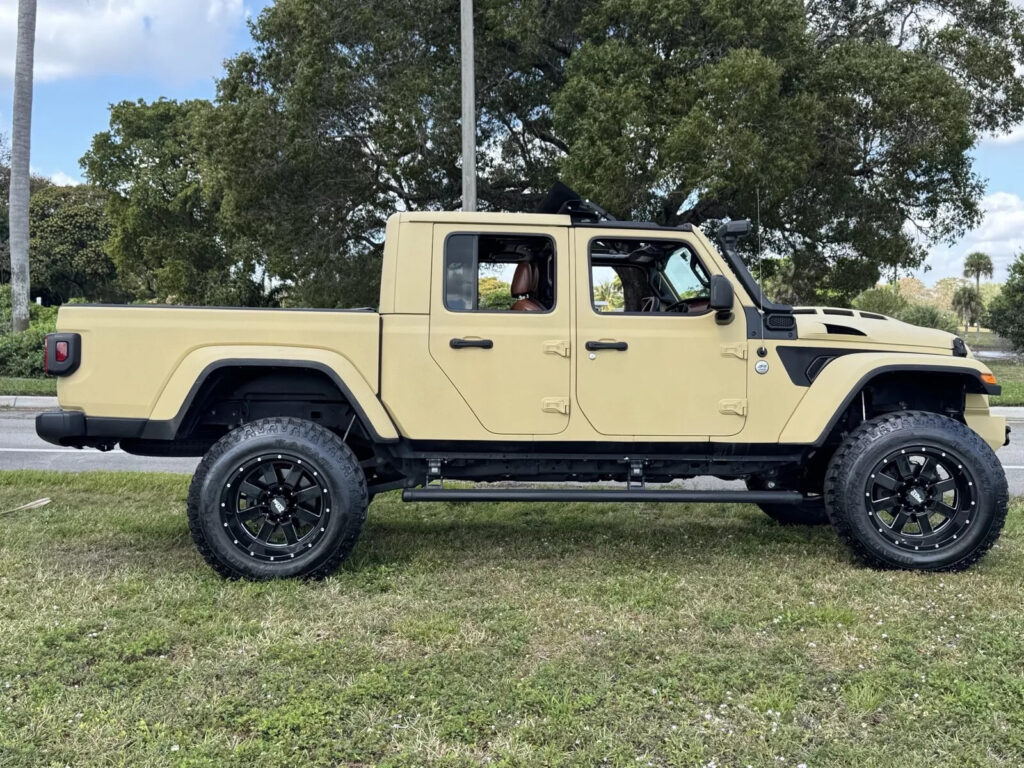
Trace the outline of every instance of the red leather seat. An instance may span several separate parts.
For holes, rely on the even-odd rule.
[[[516,300],[511,307],[515,311],[547,311],[544,306],[531,297],[536,291],[539,280],[539,271],[536,265],[528,262],[522,262],[517,265],[511,284],[511,294]]]

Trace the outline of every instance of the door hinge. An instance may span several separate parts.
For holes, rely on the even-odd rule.
[[[568,398],[542,398],[542,411],[546,413],[557,413],[565,415],[569,415],[569,402]]]
[[[724,414],[731,414],[745,416],[747,411],[747,399],[724,399],[719,401],[719,411]]]
[[[726,344],[721,346],[721,356],[733,356],[742,360],[747,358],[748,348],[746,342],[734,344]]]
[[[570,355],[570,344],[568,341],[560,340],[548,340],[543,343],[543,348],[545,353],[553,354],[568,358]]]

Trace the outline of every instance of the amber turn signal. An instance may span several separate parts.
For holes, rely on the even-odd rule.
[[[991,373],[982,373],[981,377],[983,381],[989,384],[997,384],[997,379],[995,375]]]

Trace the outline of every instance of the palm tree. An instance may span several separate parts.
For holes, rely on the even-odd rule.
[[[982,276],[992,278],[994,271],[992,259],[987,254],[980,252],[974,252],[966,256],[963,273],[965,278],[975,278],[976,282],[976,289],[980,296],[980,280]]]
[[[18,26],[13,103],[13,119],[9,205],[12,310],[12,327],[15,332],[27,330],[29,322],[29,293],[30,285],[28,244],[29,236],[30,155],[31,118],[33,91],[33,67],[36,18],[36,0],[19,0]]]
[[[967,285],[961,285],[954,294],[952,300],[953,309],[958,313],[965,325],[965,335],[969,329],[969,324],[972,319],[979,321],[983,310],[980,294],[974,287]]]
[[[980,280],[982,276],[990,278],[994,275],[993,263],[991,259],[987,254],[980,252],[973,252],[966,257],[964,267],[964,277],[968,278],[975,277],[976,285],[976,290],[980,301]],[[976,318],[978,323],[977,331],[980,336],[980,321],[981,313],[979,312]]]
[[[616,275],[612,280],[594,285],[594,302],[604,302],[605,311],[617,311],[621,309],[624,303],[623,290],[620,278]]]

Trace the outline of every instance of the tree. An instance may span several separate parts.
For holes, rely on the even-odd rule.
[[[959,315],[964,324],[966,334],[969,329],[970,321],[978,321],[984,310],[981,300],[980,295],[974,287],[967,285],[962,285],[953,296],[952,303],[953,308]]]
[[[252,27],[256,50],[232,58],[218,87],[218,107],[207,122],[206,145],[224,201],[225,224],[265,249],[269,271],[293,285],[288,301],[318,306],[376,303],[385,218],[395,210],[454,209],[461,201],[457,6],[449,0],[399,0],[355,4],[342,0],[281,0],[263,10]],[[476,6],[479,160],[478,198],[481,210],[533,209],[556,177],[556,164],[565,144],[553,133],[550,103],[564,77],[564,61],[576,45],[575,28],[584,9],[574,0],[532,0],[515,4],[500,0],[478,0]]]
[[[0,285],[9,284],[11,279],[9,231],[9,197],[11,173],[10,162],[10,150],[6,135],[0,132]],[[30,199],[38,190],[53,186],[48,178],[36,175],[30,175]]]
[[[957,322],[956,318],[933,305],[927,304],[910,304],[898,313],[897,317],[904,322],[917,326],[933,328],[953,333],[957,332]]]
[[[510,310],[514,302],[510,284],[493,275],[480,277],[478,288],[478,303],[480,309],[499,310]]]
[[[888,286],[881,286],[866,290],[856,297],[852,303],[855,308],[896,318],[900,312],[907,307],[907,299],[899,292]]]
[[[593,297],[596,302],[604,302],[604,311],[612,311],[621,310],[624,305],[624,294],[621,279],[616,275],[612,279],[594,286],[594,290]]]
[[[962,279],[955,277],[940,278],[932,288],[932,293],[936,306],[943,311],[952,311],[952,298],[956,291],[963,283]]]
[[[29,323],[29,291],[30,285],[29,242],[30,152],[36,7],[36,0],[19,0],[17,41],[14,88],[12,145],[9,202],[9,228],[12,299],[12,328],[15,332],[27,330]]]
[[[274,299],[262,284],[262,254],[244,239],[228,237],[219,223],[220,201],[209,193],[200,155],[198,130],[213,106],[205,101],[176,102],[162,99],[155,102],[123,102],[111,107],[110,130],[97,134],[81,162],[88,180],[107,193],[111,234],[107,245],[125,288],[137,298],[177,303],[262,305]]]
[[[982,309],[975,315],[976,331],[980,335],[980,325],[984,307],[980,281],[982,276],[993,277],[993,264],[991,258],[986,254],[979,252],[975,252],[968,255],[965,260],[964,277],[968,278],[974,277],[976,281],[975,291]]]
[[[31,230],[30,253],[34,295],[42,296],[46,304],[61,304],[74,297],[97,301],[113,301],[122,297],[117,285],[115,265],[104,249],[110,234],[110,228],[106,213],[107,193],[87,185],[67,187],[50,186],[35,193],[31,198],[30,209]]]
[[[845,303],[889,274],[920,267],[928,246],[953,239],[978,221],[982,183],[972,171],[969,152],[981,134],[1008,130],[1024,118],[1024,82],[1016,69],[1024,63],[1023,11],[1005,0],[860,3],[835,0],[706,3],[695,0],[476,0],[480,209],[531,211],[559,175],[619,216],[709,226],[724,217],[760,215],[766,277],[784,300]],[[255,48],[228,61],[218,86],[217,107],[203,112],[197,130],[203,199],[218,204],[215,217],[224,242],[243,242],[287,290],[286,301],[321,307],[375,301],[386,218],[393,210],[456,209],[461,194],[457,6],[450,0],[381,0],[370,4],[335,0],[276,0],[252,24]]]
[[[799,297],[847,300],[878,281],[880,274],[919,267],[929,244],[951,241],[978,221],[982,183],[972,171],[969,151],[983,131],[1006,131],[1024,117],[1024,83],[1014,68],[1024,63],[1021,10],[1006,1],[855,3],[838,0],[705,3],[697,0],[606,0],[592,3],[581,26],[582,45],[569,59],[565,84],[555,100],[555,126],[569,149],[563,166],[568,181],[619,216],[698,224],[724,216],[753,217],[759,205],[764,248],[791,261],[795,292]]]
[[[976,282],[976,291],[980,299],[982,295],[980,281],[982,276],[991,278],[993,275],[993,264],[991,258],[986,254],[979,252],[973,252],[966,257],[964,268],[964,277],[969,279],[973,277]]]
[[[988,323],[992,330],[1004,338],[1008,339],[1019,352],[1024,352],[1024,252],[1021,252],[1010,266],[1008,278],[1000,294],[991,301],[988,310]]]

